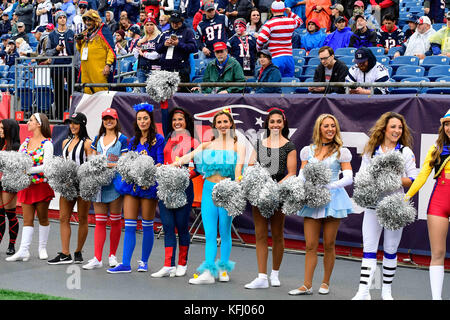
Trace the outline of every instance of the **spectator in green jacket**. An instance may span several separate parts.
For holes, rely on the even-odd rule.
[[[237,60],[228,54],[227,45],[223,42],[218,42],[214,44],[214,53],[216,58],[207,65],[203,78],[203,82],[245,82],[246,80],[242,67]],[[202,93],[237,93],[243,91],[243,87],[202,87]],[[192,91],[196,91],[200,89],[199,87],[194,87]]]

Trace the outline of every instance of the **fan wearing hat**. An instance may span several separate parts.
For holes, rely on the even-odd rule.
[[[17,22],[16,25],[17,29],[17,33],[10,39],[15,40],[19,38],[23,38],[28,44],[29,40],[29,37],[26,31],[26,25],[22,22]]]
[[[417,56],[422,61],[427,55],[431,55],[430,46],[430,37],[437,32],[432,27],[430,19],[426,16],[421,16],[417,21],[417,25],[416,32],[405,42],[401,45],[401,49],[395,52],[394,58],[401,55],[412,56]]]
[[[228,41],[227,45],[230,49],[230,54],[239,62],[242,67],[244,71],[244,76],[252,76],[254,75],[256,59],[256,39],[252,36],[247,33],[247,24],[245,19],[241,18],[237,18],[234,23],[235,34]]]
[[[7,44],[4,52],[5,54],[4,60],[6,65],[10,66],[15,65],[15,59],[20,57],[17,51],[15,41],[11,39],[9,39],[8,41],[7,39]]]
[[[446,242],[449,224],[450,210],[450,112],[450,108],[440,120],[440,124],[436,142],[429,149],[421,170],[406,194],[406,198],[410,199],[420,190],[427,180],[434,167],[434,175],[435,183],[428,207],[427,212],[427,218],[428,232],[431,250],[431,261],[429,269],[429,275],[432,297],[433,300],[442,300],[442,292],[444,277],[444,264],[446,248]]]
[[[72,26],[73,31],[74,29],[75,34],[79,34],[83,32],[86,28],[86,27],[83,21],[82,17],[86,12],[88,9],[88,4],[87,0],[80,0],[78,3],[78,8],[79,13],[74,16]]]
[[[366,14],[364,10],[364,2],[360,0],[354,1],[352,14],[348,22],[348,26],[350,26],[355,33],[356,29],[356,21],[357,17],[362,16],[364,17],[367,23],[367,27],[372,30],[376,30],[380,28],[380,27],[379,23],[375,17],[375,16],[370,13]]]
[[[2,13],[0,20],[0,35],[2,35],[9,34],[9,33],[11,30],[11,20],[10,22],[8,13]]]
[[[439,30],[431,37],[430,38],[430,42],[433,55],[444,55],[450,58],[450,11],[446,13],[447,25]]]
[[[128,45],[128,52],[132,53],[135,47],[136,47],[139,40],[140,40],[141,30],[140,26],[138,24],[134,24],[129,28],[128,33],[129,37],[131,38],[128,42],[127,47]]]
[[[417,21],[419,17],[415,15],[408,15],[408,18],[404,21],[408,24],[409,28],[404,32],[405,40],[405,41],[410,38],[412,34],[416,31],[417,25]]]
[[[76,47],[80,54],[81,62],[80,70],[82,83],[105,83],[112,82],[113,73],[113,69],[116,59],[114,49],[114,41],[113,36],[108,27],[104,28],[105,24],[102,21],[97,11],[90,9],[82,17],[83,21],[86,25],[86,29],[76,37]],[[104,91],[108,88],[102,87],[97,87],[93,88],[89,87],[85,87],[84,92],[92,94],[99,91]]]
[[[127,48],[128,50],[127,44],[128,44],[126,39],[125,38],[125,31],[120,29],[115,32],[115,49],[116,55],[120,56],[121,55],[125,55],[128,53]]]
[[[281,74],[277,66],[272,63],[272,56],[269,50],[265,49],[259,51],[257,55],[258,57],[258,61],[261,67],[258,74],[257,79],[257,83],[268,82],[281,82],[282,79]],[[282,93],[281,87],[258,87],[255,89],[255,93]]]
[[[229,55],[227,45],[223,42],[216,42],[214,45],[214,52],[216,59],[209,62],[203,76],[203,82],[245,82],[246,80],[242,67],[236,59]],[[207,93],[217,93],[221,94],[226,93],[235,93],[242,92],[243,88],[241,87],[202,87],[202,92]],[[193,91],[199,90],[199,87],[194,87]]]
[[[347,24],[346,18],[342,16],[338,16],[335,20],[334,25],[335,23],[336,29],[333,33],[328,34],[324,42],[324,46],[328,46],[336,50],[340,48],[345,48],[349,46],[351,35],[352,37],[353,33],[350,28],[346,26]]]
[[[366,19],[364,15],[358,15],[351,18],[355,20],[354,29],[354,33],[350,39],[349,47],[359,48],[362,47],[376,47],[377,43],[377,33],[374,31],[368,28],[368,24]]]
[[[338,17],[344,17],[346,21],[346,27],[348,24],[348,20],[345,16],[344,12],[344,8],[342,4],[341,4],[338,3],[331,6],[330,5],[331,13],[331,18],[330,27],[328,31],[330,32],[334,32],[336,30],[336,26],[335,23]]]

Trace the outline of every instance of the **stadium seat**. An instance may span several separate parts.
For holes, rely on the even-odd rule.
[[[420,65],[422,66],[427,70],[432,67],[438,65],[450,65],[450,58],[445,56],[426,56],[423,60],[422,64]]]
[[[9,83],[9,79],[7,78],[2,78],[4,79],[0,79],[0,85],[8,85]],[[4,87],[3,86],[0,90],[3,92],[6,92],[8,89]]]
[[[304,74],[298,77],[296,77],[300,79],[300,81],[304,81],[305,79],[313,77],[316,69],[317,69],[317,66],[306,66],[308,67],[304,67],[303,73]]]
[[[309,60],[306,64],[306,65],[311,66],[318,66],[320,63],[320,59],[315,57],[310,59]]]
[[[446,87],[435,87],[433,88],[428,88],[426,91],[427,94],[450,94],[450,88]]]
[[[400,81],[405,78],[412,77],[420,77],[424,75],[425,73],[425,68],[424,68],[420,66],[414,66],[402,65],[397,69],[395,73],[391,78],[395,80],[396,81]]]
[[[398,51],[402,48],[400,47],[394,47],[390,48],[387,54],[387,56],[390,56],[388,57],[393,58],[394,55],[396,51]]]
[[[35,93],[35,97],[36,107],[37,107],[39,112],[48,113],[51,109],[52,105],[54,101],[54,97],[52,89],[50,86],[40,86],[35,88],[34,93]]]
[[[391,63],[391,66],[410,65],[419,65],[419,58],[415,56],[401,56],[394,58]]]
[[[306,50],[302,49],[295,48],[294,50],[293,48],[293,55],[294,59],[297,57],[302,57],[306,56]]]
[[[444,27],[446,27],[446,24],[444,23],[433,23],[433,25],[432,26],[435,31],[437,31],[443,28]]]
[[[313,48],[313,49],[309,51],[308,57],[318,57],[318,54],[319,48]]]
[[[393,94],[416,93],[423,93],[426,91],[427,87],[419,88],[421,87],[418,87],[414,88],[391,88],[390,93]],[[400,82],[430,82],[428,78],[424,77],[409,77],[401,80]]]
[[[282,93],[285,94],[291,94],[295,93],[295,87],[282,87]],[[283,77],[281,82],[300,82],[298,78],[294,77]]]
[[[203,59],[196,59],[194,60],[195,64],[196,75],[202,74],[204,70],[205,70],[207,65],[205,60]]]
[[[127,72],[132,71],[132,63],[130,61],[126,60],[121,60],[120,63],[120,72],[123,73]]]
[[[447,77],[440,77],[435,80],[435,82],[450,82],[450,76],[445,76]]]
[[[356,53],[356,48],[350,47],[346,48],[340,48],[336,49],[335,54],[335,56],[350,56],[354,57],[355,51]]]
[[[294,57],[294,62],[295,66],[303,66],[305,63],[305,58],[301,57]]]
[[[389,57],[385,56],[383,56],[379,55],[381,56],[376,56],[377,62],[378,62],[384,65],[385,66],[389,66],[390,62],[391,61]]]
[[[121,83],[133,83],[138,82],[138,81],[137,77],[126,77],[121,80]],[[126,87],[126,92],[133,92],[134,87]]]
[[[438,78],[450,76],[450,66],[442,65],[438,65],[440,66],[435,66],[431,67],[428,71],[427,77],[432,81],[434,81]]]
[[[344,56],[337,58],[337,59],[344,63],[349,67],[354,65],[354,57],[352,56]]]
[[[9,66],[7,65],[0,65],[0,72],[4,72],[7,71],[5,72],[9,71]]]
[[[301,66],[295,66],[294,73],[295,77],[299,78],[302,75],[303,71],[303,67]]]
[[[384,56],[384,48],[382,47],[369,47],[370,48],[367,48],[373,52],[375,56]]]

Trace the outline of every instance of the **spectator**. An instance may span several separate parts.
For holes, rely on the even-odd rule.
[[[335,58],[334,51],[331,47],[325,46],[319,49],[319,55],[320,63],[317,68],[314,75],[314,82],[345,82],[345,79],[348,74],[348,68],[346,64]],[[313,93],[345,93],[345,87],[340,87],[327,86],[325,87],[311,87],[307,89]]]
[[[37,26],[43,26],[45,27],[48,23],[52,22],[52,5],[51,0],[37,0],[37,6],[35,7],[34,20],[34,25]]]
[[[112,33],[103,23],[98,13],[94,10],[90,8],[83,16],[83,20],[86,26],[86,30],[81,35],[76,38],[76,46],[81,55],[81,65],[80,70],[82,83],[105,83],[112,82],[113,68],[115,61],[115,55],[113,50],[114,44]],[[106,90],[106,88],[99,88],[85,87],[85,93],[93,93]]]
[[[54,85],[55,104],[57,119],[62,119],[63,113],[70,104],[70,98],[72,94],[72,70],[68,65],[72,64],[72,59],[57,58],[59,59],[52,59],[52,65],[66,65],[65,67],[58,67],[52,68],[50,75]],[[46,50],[45,52],[47,56],[56,56],[61,57],[74,55],[74,32],[68,28],[67,21],[67,15],[64,11],[60,10],[55,13],[55,19],[57,23],[57,29],[50,33],[46,45]],[[67,91],[65,88],[65,81],[67,81]]]
[[[377,47],[384,47],[385,54],[387,54],[390,48],[395,47],[400,47],[404,41],[404,35],[402,31],[395,24],[396,21],[393,15],[389,14],[383,17],[383,25],[379,31],[378,29],[377,36]]]
[[[234,23],[234,27],[236,32],[229,40],[227,44],[229,48],[230,55],[236,59],[239,62],[243,69],[245,76],[254,76],[256,60],[256,39],[252,36],[248,35],[246,31],[246,21],[242,18],[237,18]]]
[[[170,16],[168,15],[160,15],[159,20],[159,28],[161,32],[164,32],[170,29],[170,25],[169,20]]]
[[[128,32],[129,32],[129,36],[131,39],[129,40],[127,45],[128,49],[128,53],[132,53],[137,44],[140,39],[141,32],[140,27],[136,24],[132,26],[131,26]]]
[[[61,10],[65,12],[67,17],[67,26],[72,26],[74,17],[76,16],[76,8],[73,2],[73,0],[63,0],[63,3],[60,9]],[[57,21],[56,17],[55,16],[55,21]]]
[[[32,32],[38,42],[38,44],[35,51],[27,54],[28,57],[30,57],[45,56],[46,43],[48,38],[48,34],[49,34],[44,26],[38,26]],[[41,65],[43,61],[40,61]]]
[[[160,61],[160,55],[156,50],[160,32],[157,26],[156,20],[150,15],[145,22],[144,27],[144,36],[138,41],[137,46],[133,49],[133,53],[136,59],[138,59],[137,70],[137,77],[140,83],[146,83],[148,77],[153,70],[161,70]],[[141,92],[145,92],[145,87],[141,88]]]
[[[11,33],[10,31],[11,36],[15,36],[18,32],[17,24],[18,22],[18,16],[14,13],[13,15],[12,13],[11,26]]]
[[[24,32],[27,33],[31,32],[32,28],[33,7],[32,3],[29,2],[29,0],[19,0],[19,3],[14,13],[17,15],[18,19],[18,23],[22,22],[25,26]]]
[[[355,0],[353,12],[348,24],[351,28],[354,33],[356,29],[356,17],[359,16],[364,16],[367,23],[367,27],[372,30],[378,30],[380,26],[378,22],[375,17],[371,14],[365,14],[364,8],[364,4],[361,0],[357,0],[356,2]]]
[[[12,38],[12,40],[15,40],[19,38],[23,38],[27,43],[29,41],[29,37],[26,32],[26,25],[22,22],[18,22],[17,25],[17,32]]]
[[[272,5],[271,11],[273,15],[272,19],[266,22],[262,28],[257,41],[257,50],[260,51],[266,44],[272,55],[272,61],[280,70],[283,77],[293,77],[295,69],[294,60],[292,56],[292,35],[295,29],[301,26],[303,22],[298,16],[291,12],[290,8],[286,9],[283,2],[279,1],[274,1]],[[285,10],[287,13],[287,18],[284,14]]]
[[[450,11],[446,13],[447,25],[438,31],[431,37],[430,38],[430,42],[433,55],[443,55],[449,57],[450,57],[450,37],[449,39],[450,33]]]
[[[121,14],[123,11],[127,12],[127,16],[130,20],[130,24],[132,24],[136,23],[139,15],[140,9],[139,4],[139,0],[112,0],[110,4],[110,8],[113,9],[114,13],[114,18],[116,21],[121,20]],[[159,14],[159,9],[158,12]]]
[[[20,38],[16,39],[16,44],[17,52],[18,52],[20,56],[26,56],[33,51],[29,44],[26,42],[25,42],[23,38]]]
[[[159,18],[164,15],[169,16],[170,16],[175,8],[174,7],[174,0],[162,0],[161,2],[160,9],[160,13]]]
[[[5,51],[9,41],[11,37],[9,34],[5,34],[0,37],[1,42],[0,47],[0,51]]]
[[[418,17],[414,15],[410,15],[405,21],[407,24],[408,22],[409,27],[404,33],[404,41],[408,40],[415,31],[417,27],[417,23],[416,23],[419,17]]]
[[[430,37],[437,32],[432,28],[430,19],[426,16],[422,16],[422,17],[418,19],[416,32],[404,43],[402,45],[400,50],[395,52],[394,58],[401,55],[412,56],[417,56],[422,61],[427,55],[431,55],[432,53],[430,49]]]
[[[20,57],[16,49],[16,46],[15,41],[10,39],[9,41],[8,39],[8,43],[4,52],[5,52],[5,59],[4,57],[5,65],[6,65],[10,66],[15,65],[15,59]]]
[[[197,31],[197,36],[198,47],[202,52],[205,58],[210,59],[215,58],[213,54],[214,50],[213,44],[217,42],[226,42],[228,38],[228,32],[233,32],[230,29],[229,21],[227,16],[220,14],[216,12],[214,3],[208,1],[204,6],[205,15],[203,16],[203,20],[198,24]]]
[[[355,25],[356,27],[354,33],[350,39],[349,47],[359,48],[362,47],[377,47],[377,34],[375,31],[371,30],[367,27],[367,23],[366,18],[362,15],[353,17],[356,21]]]
[[[214,1],[212,0],[205,0],[203,4],[195,14],[193,18],[192,25],[194,30],[197,30],[198,25],[203,19],[206,12],[204,8],[205,4],[208,3],[213,3],[214,5]],[[218,15],[219,13],[219,11],[215,11],[217,12]]]
[[[142,4],[144,7],[145,12],[147,13],[147,17],[150,16],[154,17],[155,19],[159,19],[160,3],[160,1],[158,0],[142,0]]]
[[[330,20],[331,10],[330,8],[331,4],[331,0],[306,0],[306,14],[307,22],[312,19],[316,19],[319,23],[321,28],[325,28],[328,31],[330,28],[330,24],[331,18]]]
[[[82,17],[84,14],[88,9],[88,2],[85,0],[80,0],[78,3],[79,13],[77,13],[73,19],[72,26],[73,27],[71,27],[75,34],[78,34],[82,32],[86,29],[86,27],[83,22]]]
[[[114,19],[114,15],[113,11],[109,11],[109,10],[105,12],[105,25],[109,28],[112,33],[116,32],[118,28],[118,24],[116,20]]]
[[[350,68],[345,82],[356,83],[364,83],[387,82],[389,81],[389,73],[386,67],[377,61],[375,56],[370,49],[363,47],[355,51],[355,65]],[[356,87],[349,90],[349,94],[364,94],[368,95],[371,94],[371,88]],[[385,87],[374,87],[373,89],[375,94],[387,94],[389,90]]]
[[[228,18],[230,25],[234,25],[234,21],[239,18],[242,18],[246,20],[249,20],[250,12],[253,6],[251,1],[249,0],[228,0],[229,2],[227,6],[223,11],[223,9],[219,9],[220,14],[225,14]]]
[[[306,16],[305,12],[306,0],[286,0],[285,2],[285,6],[291,8],[291,11],[301,18],[304,21],[306,21]]]
[[[326,38],[326,33],[321,30],[320,25],[317,19],[312,19],[308,21],[307,28],[307,33],[302,36],[301,39],[301,48],[305,49],[308,52],[313,49],[316,48],[321,48]]]
[[[0,36],[6,34],[8,34],[11,30],[11,22],[7,13],[3,13],[1,17],[0,24]]]
[[[210,61],[206,68],[203,78],[203,82],[245,82],[246,80],[241,66],[234,57],[229,56],[226,44],[223,42],[216,42],[214,45],[214,53],[216,57],[213,61]],[[244,90],[240,87],[203,87],[202,92],[207,93],[217,93],[221,94],[226,93],[238,93]],[[195,91],[200,88],[196,87],[192,89]]]
[[[345,26],[349,25],[348,24],[348,19],[345,17],[344,12],[344,7],[340,4],[335,4],[331,6],[330,5],[331,13],[331,17],[329,30],[328,28],[327,31],[332,32],[336,31],[336,27],[335,23],[338,17],[344,17],[344,18],[346,22]]]
[[[272,56],[269,50],[263,48],[258,54],[258,60],[261,67],[258,73],[257,80],[258,83],[267,82],[281,82],[282,79],[281,74],[277,66],[272,63]],[[281,87],[257,87],[254,93],[282,93]]]
[[[353,33],[349,27],[346,27],[346,22],[345,18],[340,16],[335,20],[336,30],[332,33],[328,34],[324,42],[324,45],[333,48],[334,51],[340,48],[345,48],[349,46],[351,35],[352,37]]]
[[[177,10],[172,13],[172,15],[169,20],[170,24],[170,29],[161,34],[158,40],[156,51],[161,55],[160,64],[161,62],[161,69],[174,72],[174,71],[179,72],[181,82],[190,82],[190,75],[191,71],[190,64],[190,55],[197,52],[198,50],[193,30],[187,26],[184,22],[181,11]]]
[[[444,22],[445,10],[449,5],[449,4],[448,0],[444,1],[444,3],[440,0],[425,0],[423,4],[424,10],[425,15],[429,17],[433,24],[434,23],[442,23]]]
[[[127,40],[125,40],[125,32],[122,30],[117,30],[115,34],[115,50],[116,56],[126,55],[128,53]]]
[[[252,8],[251,12],[250,13],[250,20],[247,24],[247,33],[252,36],[256,39],[258,38],[260,30],[262,26],[261,18],[261,14],[258,8]]]
[[[395,21],[396,20],[397,20],[399,16],[399,0],[370,0],[371,7],[375,17],[379,20],[382,16],[384,20],[385,15],[391,15]],[[383,21],[379,21],[379,22],[383,22]]]
[[[128,17],[124,17],[124,16],[120,18],[119,22],[119,26],[118,29],[120,30],[124,30],[122,31],[127,32],[131,26],[132,25],[130,19]]]

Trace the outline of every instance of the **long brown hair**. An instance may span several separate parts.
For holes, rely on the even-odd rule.
[[[326,156],[327,157],[338,151],[338,159],[340,156],[340,150],[343,145],[343,142],[341,136],[340,126],[338,121],[336,117],[330,114],[321,114],[316,120],[313,130],[312,143],[314,145],[317,147],[316,152],[320,152],[322,147],[321,132],[321,126],[324,120],[328,118],[332,119],[335,123],[336,127],[336,133],[334,137],[329,151]]]
[[[235,144],[237,141],[237,136],[235,132],[236,126],[233,118],[231,114],[228,110],[221,110],[214,115],[212,125],[213,131],[215,131],[216,127],[216,120],[218,116],[222,115],[226,115],[229,119],[232,125],[230,129],[231,129],[231,136],[234,140]],[[215,140],[216,136],[214,134],[212,140]]]
[[[103,124],[103,119],[102,117],[102,121],[97,138],[97,144],[98,144],[102,135],[106,135],[106,129],[104,125]],[[119,119],[116,119],[116,125],[114,129],[114,133],[115,133],[117,139],[116,140],[114,144],[118,141],[119,133],[121,132],[121,128],[120,124]]]
[[[134,125],[135,134],[135,138],[131,149],[135,150],[137,146],[140,142],[141,137],[143,136],[141,131],[137,123],[137,117],[138,113],[142,112],[146,112],[149,116],[151,121],[150,122],[150,126],[147,135],[146,139],[147,138],[148,149],[149,151],[155,140],[157,131],[156,128],[154,121],[153,112],[150,112],[144,109],[140,110],[136,112],[136,117]]]
[[[443,146],[446,145],[450,144],[450,139],[445,132],[444,129],[445,122],[443,122],[439,129],[438,133],[438,137],[436,141],[436,147],[434,151],[432,152],[431,157],[429,164],[433,168],[436,164],[441,162],[440,155],[441,154],[443,150]]]
[[[47,116],[46,115],[42,113],[38,113],[41,121],[40,126],[41,134],[46,138],[50,138],[52,137],[51,132],[50,123]],[[37,120],[35,116],[36,122]]]
[[[370,156],[374,153],[375,149],[383,143],[385,136],[385,131],[389,120],[394,118],[400,120],[403,128],[401,138],[400,136],[399,143],[403,145],[412,148],[412,138],[410,130],[407,124],[405,119],[402,115],[395,112],[386,112],[378,119],[374,125],[369,131],[369,140],[366,145],[362,154],[366,154]]]

